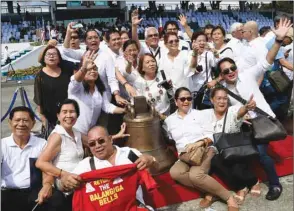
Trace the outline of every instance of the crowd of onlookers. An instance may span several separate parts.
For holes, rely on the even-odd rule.
[[[23,107],[14,108],[10,113],[9,122],[13,134],[2,140],[2,209],[7,210],[31,210],[35,205],[40,210],[77,210],[82,206],[84,210],[106,209],[106,204],[111,207],[110,201],[120,201],[122,207],[131,201],[128,210],[136,206],[141,210],[154,210],[144,204],[142,186],[132,188],[134,183],[116,190],[113,186],[123,180],[107,167],[117,167],[133,163],[129,156],[131,150],[137,157],[135,163],[140,172],[157,165],[159,161],[152,156],[119,144],[116,139],[127,139],[126,124],[122,121],[127,108],[137,96],[144,96],[149,105],[154,107],[161,120],[161,129],[169,146],[180,158],[170,169],[170,177],[181,184],[198,190],[205,194],[199,206],[206,209],[216,200],[224,201],[228,206],[228,211],[238,211],[249,193],[256,197],[261,196],[261,187],[255,173],[250,170],[251,160],[238,161],[228,164],[221,159],[221,154],[214,146],[214,134],[222,132],[229,133],[236,133],[258,116],[256,107],[281,121],[293,115],[291,109],[292,85],[287,86],[282,92],[277,90],[268,79],[268,71],[284,71],[292,82],[293,78],[293,27],[288,17],[284,16],[275,17],[273,30],[267,27],[260,29],[254,20],[243,23],[233,23],[230,28],[232,39],[226,40],[226,32],[222,26],[206,25],[201,31],[193,33],[185,16],[180,14],[179,21],[166,21],[161,32],[154,26],[144,28],[144,42],[139,41],[138,28],[142,21],[137,10],[133,10],[131,18],[131,27],[129,32],[121,28],[108,30],[102,33],[96,28],[104,25],[88,25],[85,31],[76,28],[76,23],[70,22],[66,29],[51,27],[50,41],[38,58],[42,68],[35,78],[34,97],[43,124],[42,138],[38,138],[30,133],[35,121],[34,115],[30,109]],[[283,190],[272,159],[267,153],[268,144],[256,144],[259,155],[255,162],[259,161],[267,176],[269,183],[266,199],[275,200],[279,198]],[[185,161],[185,155],[200,147],[207,147],[200,164],[196,165]],[[91,182],[90,177],[113,174],[116,182],[108,180]],[[211,176],[213,171],[235,192],[232,193]],[[98,187],[114,192],[113,196],[100,196]],[[36,182],[32,177],[32,170],[42,172],[42,177]],[[179,23],[190,40],[181,40]],[[136,192],[137,203],[126,196],[130,191]],[[230,95],[231,92],[247,101],[242,104]],[[64,36],[62,45],[58,45],[58,34],[63,30]],[[90,173],[87,180],[84,174],[92,170],[101,170]],[[86,50],[80,47],[81,41],[85,42]],[[82,202],[79,197],[91,199]],[[17,197],[19,203],[14,203]]]

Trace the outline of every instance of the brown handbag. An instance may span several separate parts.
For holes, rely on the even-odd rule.
[[[207,145],[203,146],[200,146],[198,147],[194,150],[190,152],[183,152],[179,155],[179,159],[184,162],[192,166],[200,166],[202,163],[203,157],[206,151],[207,147]]]

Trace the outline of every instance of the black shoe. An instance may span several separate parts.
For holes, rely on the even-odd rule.
[[[269,189],[268,193],[266,195],[266,199],[269,200],[275,200],[279,198],[282,192],[282,190],[283,190],[281,185],[277,186],[271,186]]]

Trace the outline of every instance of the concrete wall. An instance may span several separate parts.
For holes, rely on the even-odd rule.
[[[35,66],[39,66],[40,64],[38,61],[38,57],[40,53],[45,47],[46,46],[39,46],[37,47],[36,47],[30,52],[22,56],[16,60],[15,59],[12,63],[12,67],[13,65],[14,70],[21,69],[29,68],[30,67]],[[8,71],[8,66],[10,65],[7,65],[3,67],[2,66],[1,71],[2,73]]]

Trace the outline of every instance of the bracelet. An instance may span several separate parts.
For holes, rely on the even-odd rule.
[[[276,38],[275,41],[276,42],[280,44],[284,41],[282,40],[280,40]]]
[[[53,184],[49,182],[46,182],[41,185],[44,186],[45,184],[49,184],[50,186],[54,187],[54,184]]]

